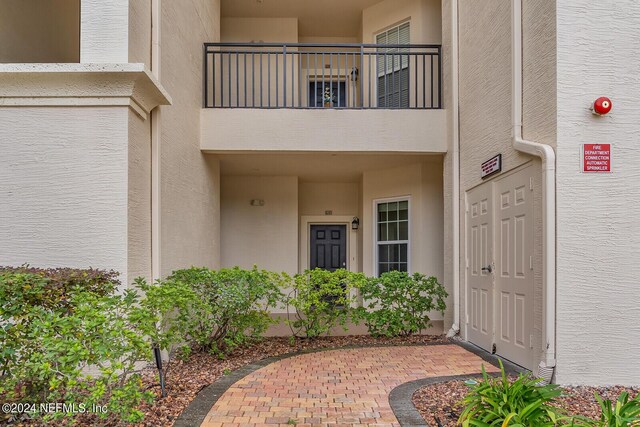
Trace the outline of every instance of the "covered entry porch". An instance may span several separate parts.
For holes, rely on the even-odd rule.
[[[221,225],[221,266],[251,268],[254,264],[261,268],[293,274],[315,267],[331,269],[342,268],[372,276],[393,269],[424,273],[444,280],[444,243],[443,156],[431,154],[375,154],[322,152],[318,153],[261,153],[219,154],[221,177],[220,205]]]

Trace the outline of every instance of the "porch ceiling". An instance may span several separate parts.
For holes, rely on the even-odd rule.
[[[302,182],[359,182],[361,176],[364,171],[391,168],[427,161],[438,163],[442,161],[442,155],[426,155],[408,154],[391,155],[387,154],[335,153],[257,153],[253,154],[226,154],[218,155],[222,175],[279,176],[298,176]]]
[[[363,9],[382,1],[383,0],[325,0],[321,1],[307,0],[222,0],[221,7],[221,13],[223,17],[265,17],[276,18],[297,17],[299,21],[299,37],[315,36],[322,37],[356,37],[360,25]]]

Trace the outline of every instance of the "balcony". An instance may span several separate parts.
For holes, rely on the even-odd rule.
[[[435,153],[446,153],[446,120],[442,105],[442,75],[441,46],[433,44],[412,45],[277,43],[205,43],[204,48],[204,70],[202,128],[202,149],[207,152],[304,151]]]
[[[296,108],[383,109],[440,109],[442,104],[441,87],[441,47],[437,45],[378,45],[356,44],[276,44],[206,43],[205,50],[204,108]]]

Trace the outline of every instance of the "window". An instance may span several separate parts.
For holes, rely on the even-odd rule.
[[[394,270],[408,272],[409,223],[409,200],[404,200],[390,201],[380,202],[376,203],[377,223],[377,236],[376,240],[377,260],[377,275]]]
[[[313,81],[309,83],[309,107],[324,107],[324,97],[325,91],[329,92],[332,98],[331,105],[333,107],[339,108],[346,107],[347,90],[345,81],[328,81],[324,82],[320,81]]]
[[[377,74],[378,82],[377,87],[378,107],[399,108],[409,108],[409,56],[401,54],[409,50],[396,47],[389,48],[379,48],[377,52],[383,52],[383,55],[377,55]],[[377,35],[376,42],[379,45],[410,45],[410,24],[407,22]]]

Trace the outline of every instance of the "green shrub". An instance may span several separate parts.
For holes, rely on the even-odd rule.
[[[610,399],[604,400],[599,394],[595,393],[595,397],[599,404],[601,411],[601,417],[597,420],[593,420],[582,416],[573,417],[569,425],[577,427],[635,427],[640,426],[640,394],[636,395],[635,398],[631,398],[627,392],[622,392],[614,404]]]
[[[380,278],[371,278],[359,289],[366,306],[358,309],[358,317],[364,320],[371,334],[377,336],[393,336],[414,334],[430,326],[429,312],[436,310],[444,314],[447,293],[442,285],[435,278],[416,273],[411,276],[405,272],[393,271],[382,274]]]
[[[347,330],[347,322],[352,316],[352,306],[355,301],[355,296],[352,290],[360,287],[367,281],[362,273],[354,273],[341,269],[332,272],[318,268],[313,270],[307,270],[303,273],[294,276],[293,289],[288,298],[287,303],[290,309],[295,309],[295,319],[288,321],[295,336],[303,335],[309,338],[314,338],[326,333],[337,324]]]
[[[558,425],[561,418],[558,408],[552,405],[561,394],[559,387],[555,385],[540,386],[539,381],[528,374],[522,374],[512,383],[508,378],[501,363],[501,376],[496,378],[489,377],[483,367],[483,379],[471,386],[471,390],[461,402],[464,408],[459,420],[463,427],[476,426],[482,427],[491,426],[545,427]]]
[[[113,293],[120,284],[118,280],[118,273],[114,271],[106,271],[94,269],[77,269],[67,268],[41,269],[24,265],[19,267],[0,267],[0,278],[5,281],[13,280],[21,274],[30,276],[30,283],[20,287],[18,292],[11,286],[4,287],[0,292],[6,291],[11,292],[10,296],[6,294],[0,294],[0,299],[9,301],[19,305],[25,304],[50,308],[68,308],[68,301],[71,295],[78,290],[98,295],[107,295]]]
[[[0,395],[2,402],[63,402],[67,404],[102,405],[107,411],[96,415],[101,418],[118,419],[128,423],[140,421],[143,415],[137,408],[141,402],[151,400],[151,394],[142,390],[138,369],[139,362],[151,360],[151,344],[137,321],[138,297],[132,290],[120,295],[115,293],[117,282],[104,282],[112,273],[75,270],[56,270],[52,276],[43,270],[5,269],[0,272]],[[46,420],[77,415],[72,413],[41,414]],[[84,289],[82,283],[91,285]]]
[[[282,302],[284,297],[280,290],[288,276],[257,269],[245,270],[239,268],[223,269],[217,271],[196,267],[176,271],[164,281],[152,286],[141,283],[141,288],[147,293],[143,304],[150,309],[161,323],[153,337],[165,348],[169,343],[186,342],[193,351],[213,352],[221,355],[261,336],[274,321],[267,310]]]

